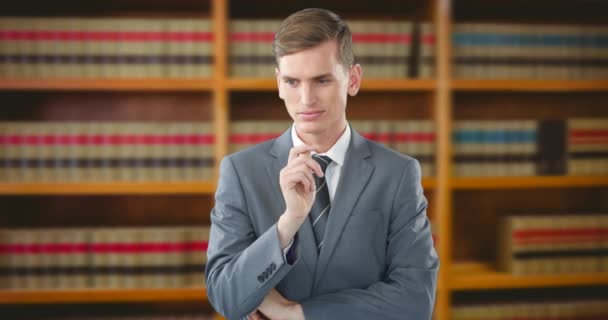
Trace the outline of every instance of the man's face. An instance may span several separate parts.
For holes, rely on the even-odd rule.
[[[346,122],[345,112],[348,94],[354,95],[358,91],[360,79],[360,69],[358,65],[348,70],[339,62],[337,55],[337,42],[334,40],[323,43],[315,47],[279,58],[278,63],[279,67],[276,71],[280,98],[284,100],[288,112],[295,123],[299,134],[308,134],[319,135],[323,133],[333,135],[333,131],[340,132],[345,128]]]

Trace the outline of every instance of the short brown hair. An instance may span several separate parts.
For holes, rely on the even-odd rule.
[[[316,8],[310,8],[301,10],[287,17],[281,24],[279,29],[275,35],[272,48],[276,63],[278,64],[278,59],[284,56],[317,46],[324,42],[335,39],[338,45],[337,53],[340,61],[345,68],[349,68],[355,63],[355,58],[352,46],[352,38],[350,29],[345,22],[336,14],[328,10]]]

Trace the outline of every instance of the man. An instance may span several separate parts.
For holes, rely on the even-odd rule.
[[[284,21],[275,37],[273,49],[277,62],[276,75],[280,96],[294,122],[293,126],[278,138],[228,156],[222,161],[215,206],[211,214],[211,230],[206,273],[208,299],[216,310],[230,319],[337,319],[430,319],[434,303],[438,259],[434,250],[426,210],[427,204],[421,185],[420,167],[417,161],[367,140],[348,125],[345,114],[347,97],[357,95],[363,70],[354,61],[350,30],[336,14],[320,9],[306,9],[293,14]]]

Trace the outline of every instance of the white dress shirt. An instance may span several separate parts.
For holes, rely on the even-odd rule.
[[[333,160],[326,169],[325,176],[331,202],[333,200],[341,174],[341,171],[344,164],[345,156],[351,137],[351,130],[348,123],[343,133],[333,146],[325,153],[319,154],[329,156]],[[298,137],[294,124],[291,129],[292,142],[294,147],[300,146],[305,143]],[[291,264],[287,256],[294,242],[293,238],[288,245],[283,250],[283,255],[286,262]],[[313,155],[318,153],[313,151]]]
[[[330,201],[333,201],[337,186],[341,175],[341,171],[344,164],[345,156],[350,140],[351,134],[351,130],[348,123],[343,133],[333,146],[325,153],[319,154],[329,156],[333,160],[326,169],[325,176],[329,191]],[[295,148],[305,143],[298,137],[294,124],[291,130],[292,141]],[[316,154],[316,151],[311,153]]]

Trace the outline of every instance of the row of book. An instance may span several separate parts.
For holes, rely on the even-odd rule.
[[[453,28],[453,74],[454,78],[505,79],[608,79],[608,26],[514,24],[498,23],[456,23]]]
[[[46,18],[0,17],[0,75],[7,77],[32,77],[157,78],[162,77],[207,78],[212,76],[213,34],[210,19],[116,18],[80,18],[68,17]],[[452,36],[454,72],[456,78],[543,79],[608,79],[608,28],[599,26],[489,23],[455,23]],[[357,62],[363,64],[365,77],[381,78],[434,77],[436,50],[435,30],[432,24],[401,21],[349,20]],[[249,19],[245,20],[232,20],[229,24],[229,73],[235,77],[274,77],[275,61],[271,51],[271,45],[281,20]]]
[[[212,76],[213,56],[213,34],[210,20],[203,18],[120,18],[116,17],[96,18],[55,17],[51,18],[0,17],[0,76],[10,78],[28,77],[79,78],[207,78]]]
[[[381,120],[375,121],[353,120],[348,122],[366,138],[382,143],[399,152],[412,156],[419,160],[424,176],[430,176],[434,174],[435,127],[433,121],[427,120],[411,120],[403,121]],[[230,123],[230,153],[235,152],[281,135],[293,123],[289,121],[235,121]]]
[[[538,136],[539,122],[534,120],[506,120],[496,121],[482,120],[476,121],[454,121],[453,140],[454,164],[453,168],[455,176],[528,176],[537,174],[538,163],[547,159],[541,156],[537,158],[538,150]]]
[[[206,122],[0,122],[0,181],[209,181],[213,179],[215,138],[212,123]],[[454,122],[454,176],[498,176],[575,175],[608,174],[608,119],[593,119],[543,120],[458,120]],[[435,125],[431,120],[352,120],[351,125],[366,137],[420,160],[423,176],[433,176],[436,144]],[[234,121],[230,123],[229,152],[235,152],[279,136],[293,124],[289,121],[253,121]]]
[[[413,45],[415,41],[414,23],[405,21],[391,21],[354,20],[347,21],[352,33],[352,41],[357,63],[364,65],[364,76],[370,78],[404,78],[413,76],[412,60],[415,54]],[[229,71],[231,76],[248,78],[255,77],[271,78],[275,76],[274,71],[276,64],[271,48],[275,33],[279,28],[281,20],[234,20],[230,22],[229,57]]]
[[[452,309],[452,318],[455,320],[515,320],[575,320],[608,319],[608,301],[600,299],[592,300],[570,300],[560,301],[530,302],[518,301],[502,303],[484,304],[456,305]]]
[[[545,175],[579,175],[608,174],[608,119],[597,118],[593,119],[580,118],[563,120],[542,120],[454,121],[454,171],[456,176],[522,176]]]
[[[560,175],[566,174],[575,175],[608,174],[608,119],[594,119],[542,120],[458,120],[454,122],[453,136],[454,176],[515,176]],[[423,120],[377,120],[373,121],[353,120],[349,123],[367,138],[381,143],[390,148],[418,159],[421,164],[423,176],[434,176],[434,163],[436,144],[435,125],[433,121]],[[236,121],[231,123],[230,152],[237,151],[280,135],[291,123],[286,121]]]
[[[212,122],[0,122],[0,181],[211,181],[214,175],[214,149],[215,139]]]
[[[500,226],[499,239],[498,262],[499,270],[518,275],[543,274],[581,273],[590,272],[608,272],[608,214],[533,215],[516,215],[505,217]]]
[[[567,146],[568,150],[568,164],[567,173],[575,175],[608,174],[608,119],[603,119],[573,119],[568,122]]]
[[[38,229],[0,229],[0,289],[38,290],[43,289],[123,288],[173,288],[196,287],[205,288],[204,272],[209,235],[209,226],[186,226],[182,227],[165,227]]]

